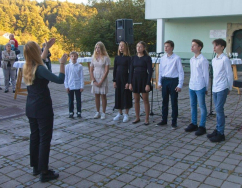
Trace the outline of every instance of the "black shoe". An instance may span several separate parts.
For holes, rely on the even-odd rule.
[[[48,170],[48,174],[47,172],[46,174],[40,173],[40,180],[41,182],[45,182],[56,179],[60,176],[59,175],[58,173],[54,173],[56,172],[52,170]]]
[[[69,118],[73,118],[74,114],[75,113],[69,113]]]
[[[0,89],[1,90],[2,90],[1,86]]]
[[[193,124],[192,122],[191,125],[190,123],[186,129],[185,127],[185,132],[190,132],[197,131],[198,127],[198,126]]]
[[[156,126],[160,126],[167,125],[167,121],[162,120],[161,122],[156,125]]]
[[[177,129],[177,123],[172,123],[171,125],[173,130]]]
[[[39,172],[38,167],[33,167],[33,175],[36,176],[40,174],[40,170]]]
[[[209,138],[209,139],[217,135],[217,130],[216,129],[212,132],[214,133],[208,134],[207,133],[207,138]]]
[[[78,118],[82,118],[80,111],[79,113],[78,111],[77,116]]]
[[[5,89],[4,93],[10,92],[9,91],[9,90]]]
[[[225,141],[225,137],[223,133],[223,136],[221,133],[217,132],[217,135],[216,135],[211,138],[208,139],[212,142],[218,142]]]
[[[15,93],[15,90],[13,90],[13,93]]]
[[[196,136],[200,136],[206,134],[206,128],[204,127],[198,127],[198,129],[195,133]]]

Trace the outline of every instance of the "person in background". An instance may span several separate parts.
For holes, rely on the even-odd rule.
[[[212,43],[214,47],[214,51],[216,54],[215,59],[214,57],[212,61],[213,73],[213,84],[212,88],[214,104],[216,112],[216,121],[217,119],[216,129],[211,134],[207,134],[207,136],[211,142],[220,142],[225,140],[224,130],[225,128],[225,122],[224,105],[226,101],[227,96],[230,92],[232,90],[233,82],[233,74],[231,66],[231,62],[229,59],[223,52],[226,47],[226,43],[227,42],[222,39],[217,39],[212,42]]]
[[[129,120],[129,116],[128,114],[129,110],[132,106],[132,92],[129,90],[129,86],[128,81],[130,69],[131,59],[128,45],[126,42],[122,41],[119,43],[118,52],[118,56],[116,56],[114,61],[113,80],[113,86],[115,89],[115,106],[114,108],[119,110],[118,114],[112,120],[117,121],[123,117],[123,122],[128,122]],[[124,109],[126,110],[124,114],[124,116],[122,112],[123,108]]]
[[[143,103],[144,101],[145,113],[146,115],[144,125],[149,125],[149,115],[150,111],[149,98],[149,93],[151,90],[151,81],[153,69],[152,68],[152,62],[151,58],[148,54],[147,50],[146,49],[146,43],[142,41],[141,41],[137,43],[136,47],[137,55],[133,56],[132,59],[130,68],[129,81],[129,89],[134,92],[135,106],[135,110],[136,118],[132,123],[134,124],[140,122],[140,93],[142,93]]]
[[[33,176],[40,174],[40,181],[44,182],[58,178],[59,174],[54,171],[49,169],[49,161],[50,145],[52,137],[53,129],[53,125],[54,115],[52,106],[52,102],[48,85],[49,81],[60,84],[64,84],[65,74],[65,64],[68,56],[65,54],[61,57],[60,62],[60,72],[58,76],[52,73],[44,66],[43,59],[46,59],[48,52],[49,48],[55,43],[55,39],[53,38],[46,42],[46,47],[41,55],[40,46],[33,41],[27,42],[24,48],[24,55],[26,63],[24,65],[23,69],[23,73],[24,81],[27,86],[28,96],[27,94],[26,109],[26,115],[28,118],[30,126],[30,166],[33,167]]]
[[[9,40],[14,40],[15,42],[15,44],[14,44],[17,49],[18,47],[18,41],[14,38],[14,34],[10,34],[9,36]]]
[[[81,64],[77,63],[78,56],[77,52],[71,52],[70,55],[70,62],[65,68],[65,79],[64,84],[68,94],[69,100],[69,118],[73,118],[74,114],[74,93],[76,98],[77,112],[77,117],[81,118],[81,93],[83,92],[84,88],[84,77],[83,68]]]
[[[5,90],[4,92],[6,93],[9,92],[9,78],[11,78],[12,87],[13,91],[13,93],[15,93],[16,79],[16,68],[13,67],[14,61],[15,63],[16,56],[15,51],[12,51],[11,49],[11,45],[9,42],[5,47],[6,50],[2,51],[2,61],[1,66],[3,69],[4,76]]]
[[[190,70],[191,72],[189,84],[189,91],[191,110],[192,121],[185,130],[187,132],[191,132],[196,131],[194,135],[199,136],[206,134],[206,126],[205,128],[206,121],[207,111],[205,99],[205,95],[207,94],[209,81],[209,63],[207,59],[202,55],[201,51],[203,47],[203,42],[197,39],[193,39],[192,42],[191,50],[194,54],[194,55],[190,60]],[[197,103],[199,104],[201,115],[200,123],[198,127],[197,122]]]
[[[99,118],[104,119],[106,118],[105,111],[106,113],[107,100],[106,95],[108,92],[108,81],[107,77],[109,72],[110,59],[103,43],[101,42],[97,42],[94,48],[94,52],[90,66],[90,74],[92,81],[92,86],[91,93],[95,93],[95,98],[96,108],[97,112],[95,113],[94,118],[95,119]],[[100,113],[100,96],[102,99],[102,113]]]
[[[45,60],[44,61],[44,62],[46,65],[49,71],[52,72],[51,63],[51,59],[50,61],[51,54],[49,50],[48,53],[48,54]],[[42,45],[42,49],[41,49],[43,53],[46,44],[44,42]]]
[[[2,56],[2,51],[0,47],[0,66],[1,68]],[[0,90],[2,90],[2,87],[0,87]]]

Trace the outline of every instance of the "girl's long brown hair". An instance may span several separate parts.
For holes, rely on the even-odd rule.
[[[124,41],[122,41],[118,44],[123,43],[124,43],[125,48],[124,49],[123,55],[126,56],[130,56],[130,53],[128,43]],[[118,55],[120,56],[119,46],[118,49]]]

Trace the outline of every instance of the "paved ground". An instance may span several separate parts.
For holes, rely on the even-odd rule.
[[[164,187],[206,187],[241,188],[242,182],[242,133],[241,129],[242,123],[241,114],[242,102],[238,103],[240,99],[235,90],[229,95],[225,108],[226,117],[226,141],[218,144],[211,143],[205,136],[197,137],[192,133],[185,133],[184,129],[190,122],[190,112],[188,90],[188,80],[189,76],[187,72],[183,90],[179,96],[179,109],[178,130],[171,130],[170,124],[164,127],[155,127],[156,123],[161,120],[161,96],[159,91],[154,90],[154,116],[150,118],[151,122],[150,126],[144,126],[144,108],[141,104],[141,122],[135,125],[131,123],[113,122],[112,118],[118,113],[112,110],[114,103],[114,91],[112,87],[112,70],[109,74],[110,85],[108,97],[107,120],[93,119],[95,111],[94,97],[90,92],[90,85],[86,86],[82,95],[83,107],[82,119],[68,119],[68,98],[63,85],[49,84],[53,101],[55,114],[54,131],[50,156],[50,168],[55,169],[61,174],[57,180],[46,183],[40,183],[38,178],[31,175],[32,170],[29,166],[29,136],[30,132],[27,120],[24,114],[26,96],[18,96],[17,100],[13,100],[13,93],[6,93],[0,92],[0,187],[7,188],[20,187],[49,187],[53,188],[58,187],[80,188],[91,187],[107,187],[111,188],[122,187],[128,188],[137,187],[157,188]],[[207,126],[208,132],[213,132],[217,120],[213,115],[207,119]],[[134,109],[130,109],[130,119],[134,120]],[[206,99],[208,110],[210,94]],[[0,83],[2,87],[2,77],[0,72]]]

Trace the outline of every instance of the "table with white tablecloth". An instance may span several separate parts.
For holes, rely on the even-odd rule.
[[[230,59],[233,71],[234,79],[234,80],[238,80],[237,70],[237,66],[240,65],[242,65],[242,60],[238,58],[234,58]],[[232,87],[236,89],[237,89],[238,93],[239,95],[240,93],[240,89],[237,87]]]
[[[14,99],[18,98],[17,97],[17,95],[25,95],[26,97],[27,93],[27,89],[25,88],[21,88],[21,85],[23,73],[23,67],[25,63],[25,61],[18,61],[14,63],[13,66],[13,67],[18,68],[18,74],[17,79],[15,92]]]
[[[77,62],[83,64],[83,63],[87,63],[90,77],[90,80],[89,81],[85,81],[84,84],[86,85],[91,83],[90,67],[90,62],[91,64],[92,57],[79,57],[77,60]]]

